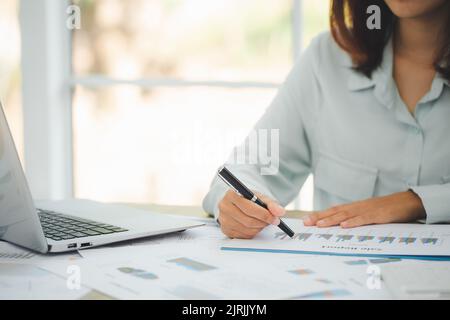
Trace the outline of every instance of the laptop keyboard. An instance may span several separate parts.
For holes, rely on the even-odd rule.
[[[64,214],[38,209],[38,213],[45,236],[53,240],[58,241],[66,240],[90,236],[94,236],[128,231],[129,230],[117,226],[101,223]]]

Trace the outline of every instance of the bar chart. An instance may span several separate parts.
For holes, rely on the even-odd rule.
[[[420,241],[421,244],[426,245],[438,245],[441,239],[437,237],[431,237],[426,235],[420,238],[412,236],[402,236],[398,237],[390,235],[384,236],[365,235],[343,234],[336,234],[326,233],[328,234],[319,233],[315,234],[310,232],[306,232],[296,233],[291,239],[283,232],[275,232],[273,238],[279,240],[298,240],[296,241],[321,240],[331,242],[338,242],[342,243],[345,242],[356,241],[360,243],[366,243],[375,242],[385,244],[392,244],[396,243],[406,245],[410,245]]]
[[[156,274],[149,272],[145,270],[129,267],[119,267],[117,270],[123,273],[128,274],[135,277],[148,280],[153,280],[158,279],[158,276]]]
[[[414,223],[396,224],[385,224],[373,225],[351,228],[332,227],[322,228],[315,226],[304,226],[302,221],[296,221],[292,218],[286,221],[295,232],[293,238],[289,237],[283,232],[271,226],[265,229],[252,240],[246,240],[234,239],[224,244],[222,250],[263,252],[270,253],[316,254],[353,256],[357,255],[369,257],[376,256],[382,256],[386,258],[403,258],[433,260],[450,260],[450,225],[431,225]]]
[[[215,266],[212,266],[192,259],[184,257],[179,257],[181,258],[177,258],[166,261],[170,263],[174,263],[177,265],[185,268],[190,270],[199,272],[217,269]]]

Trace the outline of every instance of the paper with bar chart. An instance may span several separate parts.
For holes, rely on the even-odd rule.
[[[283,299],[344,288],[353,292],[352,287],[346,286],[327,276],[327,272],[320,270],[312,263],[307,265],[292,261],[284,265],[285,271],[281,273],[280,260],[276,265],[260,255],[241,254],[237,253],[229,254],[215,248],[201,247],[197,245],[169,243],[165,245],[136,246],[119,248],[95,248],[83,251],[84,259],[77,263],[83,271],[83,282],[90,287],[122,299],[270,299]],[[57,266],[58,270],[53,267],[50,271],[63,275],[66,268]],[[276,277],[267,276],[276,273]],[[341,266],[349,269],[346,264]],[[351,267],[353,273],[356,268]]]
[[[218,249],[231,240],[224,239],[219,228],[212,230],[205,230],[201,233],[191,234],[190,238],[162,241],[156,246],[149,241],[131,245],[102,247],[81,251],[83,258],[76,262],[83,274],[83,284],[97,290],[119,299],[351,299],[355,297],[367,299],[385,299],[390,297],[390,293],[381,285],[380,290],[373,290],[367,287],[367,268],[374,264],[383,265],[389,264],[398,265],[402,264],[402,259],[379,257],[368,258],[332,257],[321,255],[308,255],[300,258],[296,255],[281,255],[274,253],[261,254],[257,252],[229,252]],[[63,277],[68,277],[67,267],[71,262],[43,263],[45,269]]]
[[[11,261],[35,261],[38,257],[38,255],[28,250],[22,248],[3,241],[0,241],[0,262]]]
[[[323,228],[303,226],[302,220],[284,219],[296,233],[292,239],[275,227],[270,226],[252,240],[231,240],[223,245],[222,250],[269,252],[299,253],[330,254],[334,255],[393,256],[412,257],[430,259],[450,259],[450,225],[397,224],[376,225],[345,229],[339,227]]]

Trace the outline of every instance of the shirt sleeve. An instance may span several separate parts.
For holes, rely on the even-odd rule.
[[[316,78],[317,52],[319,48],[317,37],[306,50],[295,65],[270,105],[251,131],[256,134],[261,130],[267,132],[267,140],[270,141],[272,130],[279,132],[278,156],[273,157],[276,163],[271,163],[269,171],[266,164],[258,155],[256,164],[249,159],[249,155],[245,153],[245,161],[234,161],[237,150],[244,150],[250,139],[250,134],[241,146],[236,147],[225,165],[248,187],[277,201],[284,206],[291,202],[297,195],[311,171],[311,152],[310,147],[311,143],[309,133],[315,122],[314,110],[317,106],[321,97],[319,83]],[[210,189],[203,201],[203,209],[218,218],[218,203],[222,199],[228,188],[219,178],[215,177],[212,182]],[[273,152],[274,148],[270,148]]]
[[[450,183],[446,184],[437,185],[419,186],[411,187],[411,190],[417,194],[421,199],[425,209],[426,213],[426,224],[441,223],[450,223]]]

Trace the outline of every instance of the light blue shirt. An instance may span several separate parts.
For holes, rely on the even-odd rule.
[[[352,63],[348,54],[339,48],[329,33],[324,33],[315,38],[288,76],[274,100],[256,125],[254,129],[279,129],[279,152],[280,158],[278,174],[272,175],[261,175],[259,165],[229,165],[230,170],[252,189],[267,195],[286,205],[295,198],[309,174],[314,174],[314,210],[322,210],[336,205],[412,189],[421,199],[426,210],[426,223],[450,222],[450,93],[449,82],[437,74],[434,79],[430,90],[419,102],[412,116],[399,95],[393,76],[393,52],[392,41],[385,47],[382,65],[374,72],[371,79],[352,69]],[[203,204],[205,211],[218,215],[217,205],[228,188],[215,177]]]

